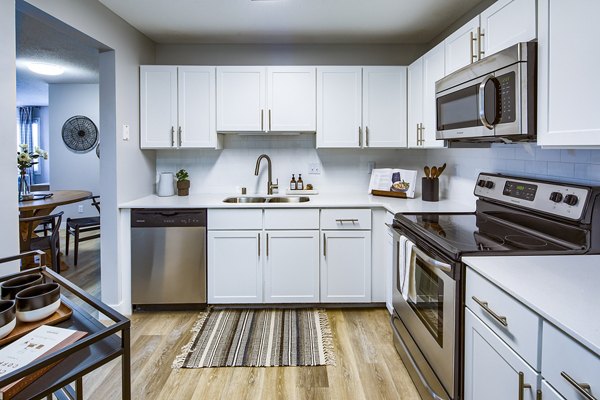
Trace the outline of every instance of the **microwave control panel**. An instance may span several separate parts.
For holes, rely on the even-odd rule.
[[[516,107],[516,95],[515,97],[516,90],[515,86],[516,84],[515,71],[496,77],[497,83],[497,100],[499,107],[499,123],[505,123],[514,122],[516,119],[515,105]]]
[[[525,178],[520,178],[481,173],[476,183],[474,193],[478,197],[485,198],[510,205],[516,205],[520,207],[540,211],[557,216],[574,220],[578,220],[583,217],[587,204],[591,189],[585,187],[566,184],[538,181],[530,181]]]

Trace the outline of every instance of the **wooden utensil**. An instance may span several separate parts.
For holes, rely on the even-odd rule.
[[[438,177],[438,170],[436,166],[433,166],[431,169],[431,177],[434,179]]]
[[[446,167],[446,163],[445,163],[439,168],[438,169],[437,175],[438,177],[442,174]]]
[[[424,169],[425,176],[428,178],[430,177],[430,170],[429,166],[425,166]]]

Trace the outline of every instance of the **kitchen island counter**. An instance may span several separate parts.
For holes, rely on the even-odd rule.
[[[600,298],[597,293],[600,280],[600,255],[562,255],[560,256],[498,256],[466,257],[462,260],[474,270],[495,284],[560,329],[600,356],[600,320],[597,316],[600,308]]]

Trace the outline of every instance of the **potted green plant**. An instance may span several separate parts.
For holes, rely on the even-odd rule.
[[[178,196],[185,196],[189,195],[189,189],[190,185],[189,176],[188,172],[184,169],[180,169],[176,174],[177,182]]]

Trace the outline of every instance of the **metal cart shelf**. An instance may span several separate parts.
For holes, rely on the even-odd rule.
[[[0,264],[38,255],[40,259],[38,267],[13,274],[0,277],[0,282],[22,275],[39,272],[48,280],[59,283],[63,294],[67,291],[89,305],[114,323],[108,327],[78,305],[61,295],[61,300],[73,310],[72,316],[67,320],[55,325],[64,328],[88,332],[85,337],[61,350],[39,359],[1,378],[0,379],[0,388],[58,361],[61,361],[12,398],[16,400],[50,398],[53,394],[59,399],[83,399],[83,376],[116,358],[122,357],[122,399],[131,399],[130,376],[130,320],[45,266],[45,254],[41,252],[28,252],[19,255],[0,259]],[[69,384],[75,383],[75,389]]]

